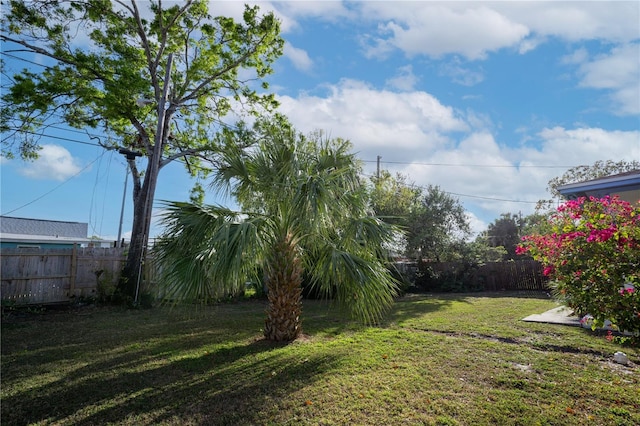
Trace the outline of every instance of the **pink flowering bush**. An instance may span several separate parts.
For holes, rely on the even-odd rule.
[[[589,314],[594,318],[594,326],[602,326],[606,320],[610,320],[618,330],[640,333],[640,202],[633,205],[616,197],[599,199],[591,197],[569,201],[559,207],[556,214],[549,218],[550,231],[546,234],[525,236],[517,250],[517,254],[528,254],[543,264],[544,274],[550,277],[556,294],[580,315]]]

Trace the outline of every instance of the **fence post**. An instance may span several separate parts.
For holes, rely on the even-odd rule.
[[[71,265],[70,278],[70,282],[69,297],[72,298],[75,296],[75,289],[77,270],[77,244],[74,243],[72,251]]]

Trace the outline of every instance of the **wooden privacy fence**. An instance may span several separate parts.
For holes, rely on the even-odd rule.
[[[470,279],[476,281],[478,285],[482,285],[485,291],[518,290],[547,290],[548,279],[542,273],[543,269],[540,263],[536,261],[528,261],[489,262],[481,266],[471,275]]]
[[[548,279],[542,274],[543,268],[539,262],[531,260],[517,261],[491,262],[479,265],[472,265],[455,262],[424,263],[417,266],[418,272],[415,282],[416,286],[425,290],[461,291],[465,290],[488,291],[548,291]]]
[[[71,249],[46,249],[32,250],[16,249],[2,249],[0,256],[1,298],[3,302],[21,305],[67,302],[79,297],[97,297],[100,291],[110,292],[115,288],[125,261],[124,248],[85,248],[75,247]]]

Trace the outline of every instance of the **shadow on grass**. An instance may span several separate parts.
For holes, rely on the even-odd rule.
[[[551,295],[548,291],[538,290],[510,290],[506,291],[492,291],[488,292],[468,293],[464,294],[469,297],[501,298],[518,298],[537,299],[541,299],[546,300],[551,299]]]
[[[24,425],[38,423],[86,424],[91,425],[112,423],[149,424],[168,422],[183,424],[254,424],[264,420],[264,410],[292,392],[311,384],[323,373],[335,367],[337,358],[329,355],[297,355],[295,350],[284,350],[281,346],[258,340],[252,343],[230,341],[224,346],[213,347],[211,351],[199,351],[193,356],[189,351],[203,345],[206,338],[205,334],[196,336],[191,335],[161,344],[145,346],[144,350],[126,352],[113,356],[96,354],[97,362],[90,363],[42,386],[31,388],[2,399],[2,424]]]
[[[395,301],[392,309],[385,318],[385,325],[398,323],[424,315],[448,308],[454,301],[465,302],[465,296],[463,295],[449,293],[445,294],[409,293]]]
[[[550,292],[541,290],[507,290],[503,291],[488,291],[466,292],[437,292],[423,291],[406,294],[409,296],[427,296],[439,298],[449,298],[458,299],[471,297],[494,298],[511,298],[509,297],[520,298],[547,299],[551,298]]]

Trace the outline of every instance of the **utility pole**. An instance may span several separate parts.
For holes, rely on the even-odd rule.
[[[382,157],[379,154],[377,157],[377,168],[376,177],[378,181],[380,178],[380,161]]]
[[[163,92],[158,104],[158,121],[157,128],[154,140],[153,153],[150,158],[151,162],[148,173],[151,178],[149,182],[149,187],[147,191],[144,212],[145,224],[143,236],[143,247],[141,251],[141,256],[137,278],[134,303],[137,303],[138,299],[142,269],[143,259],[146,259],[148,248],[148,241],[150,234],[150,228],[152,211],[152,207],[157,179],[157,175],[162,156],[166,110],[166,102],[168,94],[172,65],[173,54],[171,52],[167,58],[164,82]]]
[[[518,236],[520,237],[522,233],[523,227],[524,225],[522,216],[522,212],[520,209],[518,218]]]

